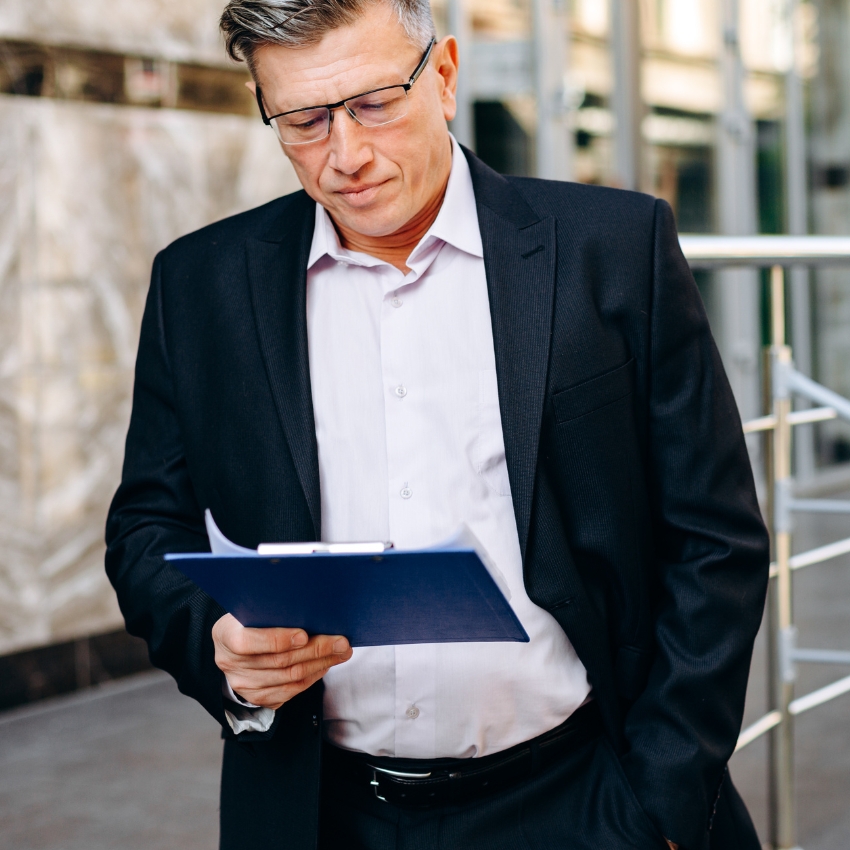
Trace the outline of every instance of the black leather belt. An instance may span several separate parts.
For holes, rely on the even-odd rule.
[[[363,789],[371,788],[378,800],[404,808],[423,808],[450,803],[467,802],[502,790],[529,778],[599,736],[603,730],[596,702],[590,702],[575,711],[563,724],[536,738],[501,752],[480,758],[423,760],[383,758],[354,753],[326,744],[324,771],[328,781],[346,781]]]

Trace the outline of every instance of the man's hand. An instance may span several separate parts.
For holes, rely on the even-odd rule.
[[[243,627],[230,613],[217,621],[212,630],[216,664],[226,677],[231,687],[239,696],[256,705],[276,709],[314,684],[332,667],[351,659],[353,652],[345,637],[320,635],[309,638],[302,629],[280,628],[255,629]]]

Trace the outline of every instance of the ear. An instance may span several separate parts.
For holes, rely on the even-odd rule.
[[[257,88],[256,84],[253,80],[245,83],[245,87],[252,93],[252,95],[256,96],[256,88]]]
[[[434,46],[432,65],[439,76],[441,88],[440,93],[444,117],[448,122],[454,118],[457,110],[456,96],[459,61],[458,43],[454,36],[447,35]]]

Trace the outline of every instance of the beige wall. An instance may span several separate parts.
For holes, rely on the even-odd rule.
[[[226,0],[0,0],[0,36],[47,43],[96,47],[118,52],[137,53],[177,61],[192,61],[204,64],[226,64],[228,60],[221,45],[217,23]]]
[[[140,318],[153,254],[179,235],[297,188],[297,180],[270,132],[258,121],[239,117],[87,104],[18,97],[0,97],[0,653],[105,630],[121,623],[103,568],[103,528],[107,506],[119,479]]]

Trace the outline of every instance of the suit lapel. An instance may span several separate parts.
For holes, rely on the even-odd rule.
[[[485,260],[506,455],[521,548],[524,558],[527,544],[549,358],[556,264],[556,228],[554,218],[540,219],[508,182],[467,152],[476,196]],[[306,268],[313,232],[313,202],[301,192],[267,234],[247,242],[247,264],[258,335],[275,403],[311,514],[317,540],[321,533],[321,505],[317,451],[310,379],[306,316]]]
[[[525,559],[532,506],[536,467],[548,369],[556,269],[556,224],[553,218],[540,219],[509,182],[468,154],[477,202],[490,304],[506,457],[522,554]]]
[[[551,346],[557,260],[556,223],[553,218],[540,219],[510,183],[468,153],[478,208],[489,294],[505,447],[521,550],[526,571],[525,580],[531,598],[551,612],[563,628],[586,667],[613,741],[620,743],[620,720],[609,645],[605,627],[578,574],[566,538],[559,542],[553,562],[561,566],[555,575],[546,563],[527,564],[526,557]]]
[[[292,203],[265,235],[247,242],[247,264],[254,312],[262,354],[274,400],[313,522],[315,539],[321,537],[321,504],[318,459],[309,365],[306,312],[306,272],[314,225],[314,204],[303,191],[294,196]]]

